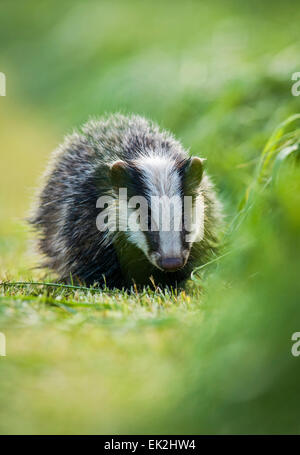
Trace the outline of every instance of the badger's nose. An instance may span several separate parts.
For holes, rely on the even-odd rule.
[[[184,265],[184,261],[183,258],[179,257],[167,257],[161,259],[161,266],[164,270],[169,271],[175,271],[180,268]]]

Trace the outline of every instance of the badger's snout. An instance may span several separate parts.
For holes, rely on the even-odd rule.
[[[183,268],[186,264],[188,260],[190,251],[189,248],[181,248],[172,248],[171,251],[163,251],[162,247],[159,251],[153,252],[148,255],[148,259],[149,259],[151,263],[161,270],[167,272],[174,272],[178,270]],[[175,246],[175,243],[172,244]]]
[[[168,272],[176,271],[177,270],[184,266],[185,262],[184,258],[182,257],[162,257],[159,261],[159,266],[164,270]]]

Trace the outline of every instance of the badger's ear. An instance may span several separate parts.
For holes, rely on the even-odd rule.
[[[117,188],[127,187],[127,185],[129,177],[129,170],[127,165],[124,161],[120,160],[113,162],[110,168],[111,178],[113,186]]]
[[[200,183],[202,179],[205,159],[200,158],[196,156],[192,156],[189,160],[184,172],[185,176],[185,184],[187,188],[193,188],[197,187]]]

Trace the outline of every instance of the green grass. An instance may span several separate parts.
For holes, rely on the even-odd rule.
[[[0,433],[266,433],[299,433],[299,386],[300,360],[291,355],[292,333],[299,331],[300,173],[299,164],[300,98],[291,96],[291,74],[298,70],[300,8],[296,2],[272,2],[272,8],[259,2],[243,5],[237,2],[155,2],[119,1],[121,2],[89,2],[30,2],[16,11],[7,1],[0,5],[0,49],[8,83],[7,97],[0,99],[0,130],[1,165],[0,194],[0,330],[7,336],[7,357],[0,357]],[[221,256],[195,271],[184,290],[146,289],[142,292],[77,288],[56,283],[55,277],[33,268],[38,260],[27,243],[32,235],[22,220],[28,212],[33,191],[51,150],[60,142],[63,135],[88,117],[117,110],[146,115],[173,131],[191,152],[207,158],[207,168],[216,184],[225,207],[225,229]]]

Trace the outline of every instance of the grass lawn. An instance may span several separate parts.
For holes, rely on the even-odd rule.
[[[240,2],[140,2],[132,0],[110,2],[30,1],[16,9],[10,1],[0,5],[0,70],[7,75],[7,97],[0,97],[0,332],[5,333],[7,356],[0,358],[0,434],[143,433],[149,434],[238,433],[299,433],[299,389],[300,359],[291,355],[292,333],[300,331],[299,281],[300,253],[300,179],[299,156],[300,132],[300,97],[291,96],[292,74],[300,69],[299,2],[272,2],[272,7],[257,0],[245,5]],[[146,289],[142,292],[113,290],[85,289],[55,285],[56,277],[35,268],[38,260],[29,243],[33,237],[25,223],[33,193],[50,154],[65,134],[92,116],[115,111],[134,112],[151,118],[172,131],[193,154],[207,158],[207,167],[226,209],[221,256],[196,272],[183,290]]]

